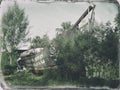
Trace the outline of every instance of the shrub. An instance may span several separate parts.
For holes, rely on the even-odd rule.
[[[87,78],[81,77],[80,79],[79,77],[79,82],[81,86],[89,86],[89,79]]]
[[[96,78],[98,77],[94,78],[91,78],[89,84],[93,86],[104,86],[105,82],[105,80],[101,78]]]
[[[3,74],[5,75],[9,75],[14,73],[16,69],[17,66],[7,65],[5,65],[3,69]]]
[[[1,58],[1,68],[2,70],[4,75],[8,75],[13,74],[17,67],[16,61],[16,57],[13,53],[12,60],[13,60],[11,65],[10,62],[9,57],[7,52],[3,52]]]
[[[119,80],[106,80],[106,81],[105,85],[110,87],[111,88],[117,88],[118,87],[120,83]]]
[[[10,77],[5,77],[6,82],[12,83],[10,84],[13,85],[24,85],[33,86],[37,85],[38,86],[42,86],[47,85],[47,81],[49,80],[45,80],[42,76],[37,76],[32,73],[25,71],[21,72],[16,72],[12,75],[8,76]]]
[[[44,77],[48,79],[52,79],[55,80],[59,78],[58,75],[57,71],[55,70],[57,69],[51,69],[49,70],[50,69],[44,71]]]

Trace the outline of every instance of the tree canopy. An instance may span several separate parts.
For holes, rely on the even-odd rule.
[[[24,9],[21,9],[16,2],[15,4],[14,2],[14,5],[9,7],[7,11],[3,14],[2,20],[2,24],[3,40],[3,48],[7,50],[8,52],[8,47],[10,51],[11,51],[17,48],[17,45],[26,39],[27,38],[25,38],[28,33],[27,28],[29,23],[28,20],[27,16],[25,14]]]

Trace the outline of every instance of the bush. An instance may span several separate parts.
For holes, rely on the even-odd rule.
[[[80,79],[79,77],[79,82],[81,86],[89,86],[89,79],[87,78],[81,77]]]
[[[47,69],[49,70],[45,70],[44,73],[44,77],[48,79],[52,79],[55,80],[59,78],[58,74],[56,70],[57,69]]]
[[[89,84],[93,86],[104,86],[105,82],[105,80],[101,78],[96,78],[98,77],[94,78],[91,78]]]
[[[94,78],[90,78],[89,80],[86,76],[86,78],[79,78],[79,82],[81,86],[88,86],[86,87],[93,86],[104,86],[105,82],[105,80],[101,78],[96,78],[98,77]]]
[[[120,83],[119,80],[106,80],[106,81],[105,85],[110,87],[111,88],[117,88],[118,87]]]
[[[6,65],[5,65],[3,69],[3,74],[5,75],[9,75],[14,73],[17,67],[18,66]]]
[[[1,58],[1,65],[2,71],[6,65],[9,65],[9,60],[7,52],[3,52]]]
[[[12,64],[10,66],[10,61],[8,55],[10,53],[4,52],[3,51],[1,58],[1,68],[3,72],[4,75],[9,75],[14,73],[17,67],[16,61],[16,57],[13,53],[12,60]],[[17,55],[17,54],[16,53],[16,55]]]
[[[33,86],[37,85],[38,86],[42,86],[47,85],[47,81],[49,80],[45,80],[42,76],[37,76],[32,73],[25,71],[21,72],[17,72],[12,75],[8,76],[10,77],[5,77],[6,82],[12,83],[10,84],[13,85],[24,85]]]

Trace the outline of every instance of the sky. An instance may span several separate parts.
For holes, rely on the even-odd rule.
[[[45,34],[49,34],[47,35],[51,38],[50,39],[54,38],[56,33],[55,30],[56,28],[60,28],[62,22],[71,22],[73,25],[87,8],[88,8],[89,4],[85,2],[86,3],[77,2],[79,3],[70,3],[60,2],[48,4],[42,3],[31,2],[27,1],[23,2],[24,1],[18,1],[18,3],[20,7],[25,9],[25,12],[28,17],[30,23],[29,28],[30,26],[30,30],[29,37],[42,36]],[[109,21],[114,22],[114,19],[117,13],[117,9],[115,5],[116,4],[108,3],[95,3],[96,5],[95,11],[95,15],[96,21],[105,23],[105,22]],[[13,2],[7,1],[6,2],[4,1],[1,6],[2,10],[2,12],[5,12],[7,8],[7,6],[9,6],[13,4]],[[88,17],[90,17],[90,13],[82,22],[82,24],[87,22],[88,21]]]
[[[21,8],[24,8],[25,12],[25,13],[28,17],[29,23],[29,28],[30,26],[29,32],[30,32],[28,36],[26,37],[32,37],[32,38],[36,36],[40,36],[41,37],[45,34],[47,34],[51,40],[52,39],[55,37],[56,33],[56,28],[61,28],[62,21],[63,22],[71,22],[71,24],[74,24],[88,7],[90,4],[86,2],[68,3],[64,2],[48,3],[39,3],[33,2],[27,1],[29,0],[22,2],[24,1],[19,0],[18,3]],[[114,24],[114,19],[118,11],[116,5],[112,3],[102,3],[96,2],[98,3],[93,3],[96,5],[95,12],[95,18],[97,22],[102,23],[106,23],[108,21],[112,22],[113,26]],[[8,6],[13,5],[14,2],[10,1],[3,1],[1,7],[0,13],[2,14],[6,11]],[[90,14],[85,18],[84,18],[80,25],[81,26],[86,23],[87,23],[88,19],[89,17],[90,19]]]

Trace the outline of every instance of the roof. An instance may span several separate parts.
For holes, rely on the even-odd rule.
[[[30,49],[26,51],[25,51],[22,53],[21,53],[20,57],[24,57],[34,54],[39,53],[45,49],[43,48],[37,48],[33,49]]]

